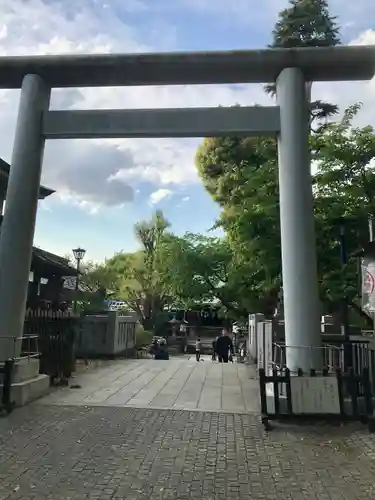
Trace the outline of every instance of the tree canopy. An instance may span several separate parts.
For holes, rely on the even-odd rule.
[[[272,41],[269,48],[317,47],[326,47],[340,45],[340,30],[335,16],[332,16],[329,11],[328,0],[289,0],[289,6],[280,12],[272,34]],[[313,119],[324,119],[337,113],[338,109],[337,105],[331,104],[318,100],[311,103],[310,109]],[[275,85],[272,83],[266,86],[266,92],[275,95]],[[308,100],[310,100],[311,88],[311,83],[307,85]]]
[[[281,284],[281,262],[276,141],[269,138],[212,138],[204,140],[197,152],[196,160],[198,169],[207,190],[222,208],[219,224],[225,231],[237,265],[246,267],[251,277],[257,271],[257,287],[266,295],[277,297],[277,290]],[[354,128],[352,122],[360,108],[359,104],[347,109],[342,119],[324,126],[310,136],[313,163],[315,170],[313,177],[320,287],[323,303],[335,303],[345,291],[353,300],[358,292],[355,262],[348,264],[344,277],[340,266],[339,229],[343,218],[346,228],[346,246],[349,254],[359,247],[368,237],[368,216],[374,214],[375,178],[374,164],[375,150],[375,137],[372,127]]]
[[[138,313],[144,325],[148,326],[154,323],[156,315],[162,311],[169,300],[168,282],[164,277],[163,271],[164,267],[161,256],[169,224],[161,211],[157,211],[149,221],[141,221],[135,225],[134,230],[140,246],[138,251],[131,253],[120,252],[104,262],[93,267],[83,279],[90,281],[94,281],[112,292],[114,297],[125,302],[130,309]]]
[[[275,27],[272,33],[274,39],[269,47],[280,47],[284,48],[299,47],[317,47],[334,46],[340,44],[339,26],[337,24],[336,17],[331,15],[329,9],[328,0],[289,0],[289,6],[280,11]]]

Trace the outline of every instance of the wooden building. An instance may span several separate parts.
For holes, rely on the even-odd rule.
[[[10,170],[10,165],[2,159],[0,157],[0,214],[2,219],[3,213],[4,203],[6,200],[6,193],[8,185],[8,181]],[[47,188],[43,186],[40,186],[39,195],[39,200],[42,200],[54,193],[55,191],[51,189]]]
[[[219,335],[223,328],[229,328],[231,324],[230,320],[221,314],[221,304],[217,303],[201,303],[188,310],[180,310],[176,309],[168,311],[171,318],[176,320],[181,323],[185,323],[184,328],[187,337],[194,337],[199,336],[203,338],[213,338]]]
[[[28,309],[47,308],[53,305],[57,309],[61,301],[64,281],[64,277],[77,275],[77,271],[69,264],[68,260],[39,248],[33,247],[32,259],[29,280],[29,286],[27,304]],[[10,170],[10,165],[0,158],[0,225],[2,221],[4,208],[6,201],[6,195]],[[41,201],[56,191],[40,185],[39,198]]]
[[[76,276],[78,271],[69,264],[68,260],[54,254],[35,247],[33,247],[33,252],[29,282],[28,299],[28,306],[30,309],[43,308],[48,308],[57,309],[65,307],[64,286],[66,277]]]

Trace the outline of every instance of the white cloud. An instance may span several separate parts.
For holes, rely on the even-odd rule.
[[[186,202],[190,201],[190,196],[186,196],[184,197],[179,201],[181,202],[176,205],[176,208],[182,208],[182,205],[188,203]]]
[[[161,185],[183,185],[199,182],[194,163],[194,154],[198,140],[165,139],[161,140],[138,140],[52,141],[47,143],[42,181],[58,191],[56,196],[75,201],[83,208],[96,206],[113,205],[127,202],[133,198],[131,186],[138,182],[145,181]],[[49,3],[39,0],[30,0],[26,3],[21,0],[0,0],[0,55],[112,52],[125,52],[152,51],[160,47],[145,45],[140,34],[121,20],[118,14],[120,8],[130,10],[136,7],[136,2],[110,2],[106,5],[89,0],[81,0],[79,10],[74,0]],[[251,102],[261,96],[260,88],[253,94],[248,86],[239,86],[236,91],[226,86],[196,87],[176,87],[106,88],[71,89],[53,91],[51,109],[139,108],[212,106]],[[2,91],[0,95],[0,155],[10,161],[19,91]],[[138,9],[146,8],[146,4],[138,2]],[[163,46],[163,38],[159,32],[159,43]]]
[[[158,204],[163,200],[169,198],[174,193],[170,190],[165,188],[161,188],[156,191],[155,191],[150,195],[149,200],[150,204],[154,205]]]
[[[133,199],[133,192],[139,182],[151,182],[164,191],[199,182],[194,163],[194,155],[198,141],[190,139],[144,139],[126,140],[57,141],[48,143],[44,160],[43,183],[57,190],[56,196],[93,213],[103,206],[119,206]],[[0,55],[59,53],[132,52],[175,49],[174,29],[160,29],[157,19],[149,37],[128,23],[126,13],[156,9],[155,4],[145,0],[109,0],[105,3],[94,0],[57,0],[53,1],[31,0],[0,0]],[[258,103],[263,104],[270,102],[260,86],[252,85],[235,86],[201,86],[83,89],[54,90],[51,107],[55,109],[138,108],[209,106]],[[361,83],[315,84],[313,97],[325,99],[345,105],[361,100],[365,105],[359,119],[364,123],[373,123],[375,106],[375,82]],[[0,156],[10,160],[19,91],[0,91]],[[370,0],[358,0],[355,5],[360,15],[356,16],[346,0],[332,0],[333,11],[340,14],[340,21],[363,25],[365,4],[375,11]],[[194,4],[189,2],[190,7],[206,13],[213,9],[218,13],[227,11],[229,4],[223,0],[203,0]],[[286,5],[287,1],[267,0],[264,16],[272,19],[270,26],[264,28],[271,30],[278,10]],[[364,29],[355,33],[356,43],[375,43],[375,30]],[[255,10],[249,1],[242,0],[235,3],[237,9]],[[344,12],[351,12],[350,19]],[[178,0],[180,6],[186,0]]]
[[[375,30],[369,29],[368,29],[358,35],[358,37],[350,42],[350,45],[374,45],[375,43]]]

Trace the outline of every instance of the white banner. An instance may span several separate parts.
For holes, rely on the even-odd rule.
[[[362,308],[365,312],[370,313],[375,313],[375,260],[371,258],[364,258],[362,261]]]

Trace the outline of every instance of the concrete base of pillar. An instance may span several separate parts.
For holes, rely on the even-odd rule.
[[[14,402],[15,406],[23,406],[47,394],[50,389],[50,380],[49,376],[39,374],[39,359],[21,359],[15,364],[11,389],[11,401]],[[2,384],[0,384],[0,393],[2,393]]]
[[[11,389],[11,401],[14,402],[16,407],[25,405],[49,393],[50,387],[50,378],[46,375],[40,375],[32,379],[17,383],[13,383]],[[2,390],[2,386],[0,384],[0,391]]]
[[[13,383],[20,383],[33,378],[37,377],[39,374],[39,359],[33,358],[28,359],[24,358],[15,362],[12,380]]]

